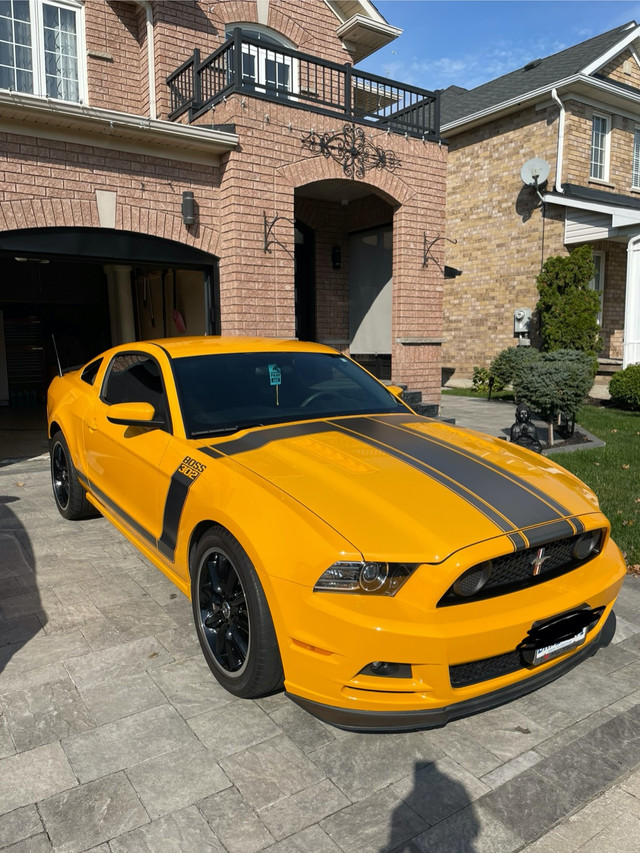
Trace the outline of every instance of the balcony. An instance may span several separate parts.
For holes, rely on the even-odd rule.
[[[174,120],[187,112],[190,123],[233,93],[239,93],[268,101],[283,103],[293,108],[340,118],[346,121],[375,126],[396,133],[427,140],[440,139],[439,94],[355,70],[349,63],[340,65],[287,48],[253,40],[236,28],[232,37],[201,62],[199,49],[166,79],[171,93],[171,111],[168,119]]]

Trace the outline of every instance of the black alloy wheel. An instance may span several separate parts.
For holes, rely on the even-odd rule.
[[[205,554],[199,584],[199,603],[201,627],[216,665],[229,675],[235,677],[241,674],[246,666],[250,639],[250,624],[246,598],[243,586],[231,560],[220,550],[213,549]]]
[[[69,520],[75,520],[92,517],[99,514],[87,500],[85,492],[79,481],[71,456],[67,442],[62,433],[58,431],[52,437],[50,443],[51,478],[54,497],[58,510],[63,517]]]
[[[278,690],[283,680],[282,666],[275,631],[264,592],[250,559],[235,538],[223,527],[214,527],[205,533],[195,549],[192,560],[191,583],[192,605],[197,634],[207,663],[220,684],[234,695],[246,698],[255,698]]]

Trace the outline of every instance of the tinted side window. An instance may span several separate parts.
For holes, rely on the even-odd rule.
[[[92,362],[84,368],[81,374],[81,379],[88,384],[93,385],[95,381],[97,374],[102,362],[102,359],[98,359]]]
[[[168,426],[168,407],[160,370],[158,363],[151,357],[142,353],[127,353],[116,356],[113,360],[108,373],[102,395],[103,401],[110,405],[118,403],[133,402],[148,402],[153,406],[157,416],[164,418]]]

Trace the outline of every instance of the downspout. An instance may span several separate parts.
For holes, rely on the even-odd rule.
[[[149,98],[149,113],[151,119],[157,119],[156,98],[155,57],[154,32],[153,11],[149,0],[129,0],[135,5],[144,8],[146,17],[147,55]]]
[[[559,121],[558,130],[557,153],[556,165],[555,186],[555,190],[559,193],[564,193],[562,186],[563,151],[564,145],[565,119],[565,108],[559,97],[555,88],[553,88],[551,94],[552,98],[557,104],[559,108]]]

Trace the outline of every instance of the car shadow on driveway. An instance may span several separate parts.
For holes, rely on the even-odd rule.
[[[36,614],[42,610],[35,572],[35,564],[30,539],[25,529],[11,508],[11,504],[20,500],[18,496],[0,495],[0,674],[4,670],[11,658],[37,634],[42,631],[43,624]],[[26,613],[21,605],[26,606]]]

